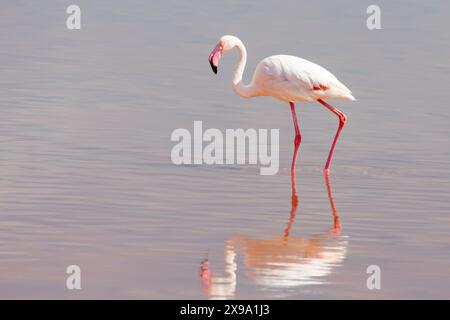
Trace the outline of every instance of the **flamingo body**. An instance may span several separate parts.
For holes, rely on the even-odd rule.
[[[270,96],[285,102],[316,101],[319,99],[331,99],[335,98],[340,99],[355,100],[350,90],[337,79],[334,75],[324,68],[310,61],[295,56],[287,55],[275,55],[263,59],[257,66],[250,85],[255,92],[255,95]]]

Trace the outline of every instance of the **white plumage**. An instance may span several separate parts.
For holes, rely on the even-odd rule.
[[[332,74],[324,68],[312,62],[295,56],[285,55],[275,55],[263,59],[257,66],[250,86],[256,91],[260,91],[258,95],[272,96],[278,99],[286,102],[309,101],[316,101],[319,99],[329,99],[333,98],[355,100],[348,88],[344,85]]]
[[[242,77],[247,58],[247,52],[241,40],[234,36],[223,36],[213,51],[210,56],[210,63],[215,73],[217,73],[218,63],[222,55],[234,48],[237,48],[240,58],[233,77],[233,88],[238,95],[247,98],[257,96],[270,96],[286,102],[309,101],[316,101],[319,99],[331,99],[335,98],[340,99],[355,100],[348,88],[337,79],[334,75],[324,68],[312,62],[295,56],[287,55],[276,55],[268,57],[262,60],[257,66],[250,84],[245,86],[242,82]]]

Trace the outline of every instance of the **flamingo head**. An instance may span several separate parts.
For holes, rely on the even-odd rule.
[[[239,39],[233,36],[228,35],[224,35],[226,36],[221,37],[218,43],[213,50],[209,56],[209,61],[212,69],[215,74],[217,74],[217,70],[219,62],[223,54],[229,51],[236,45],[239,40]]]

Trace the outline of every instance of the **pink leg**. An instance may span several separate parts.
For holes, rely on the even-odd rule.
[[[341,131],[345,124],[347,119],[346,115],[344,113],[330,105],[321,99],[318,99],[318,103],[319,102],[339,117],[339,126],[332,144],[326,164],[324,170],[325,174],[329,172],[329,168],[333,154],[335,147]]]
[[[291,205],[290,217],[287,226],[284,231],[284,241],[286,244],[289,239],[291,229],[294,222],[298,205],[298,198],[296,188],[296,175],[295,173],[296,163],[299,147],[301,141],[301,137],[297,119],[294,103],[290,102],[293,120],[296,134],[294,142],[295,147],[292,161],[291,170],[291,182],[292,186]]]
[[[295,137],[294,143],[295,147],[291,166],[291,173],[292,181],[295,182],[295,173],[296,163],[299,147],[301,140],[301,136],[298,124],[294,103],[290,102],[290,105],[296,134]]]

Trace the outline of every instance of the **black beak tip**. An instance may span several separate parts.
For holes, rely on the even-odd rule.
[[[212,69],[215,74],[217,74],[217,66],[213,65],[212,61],[211,60],[209,61]]]

